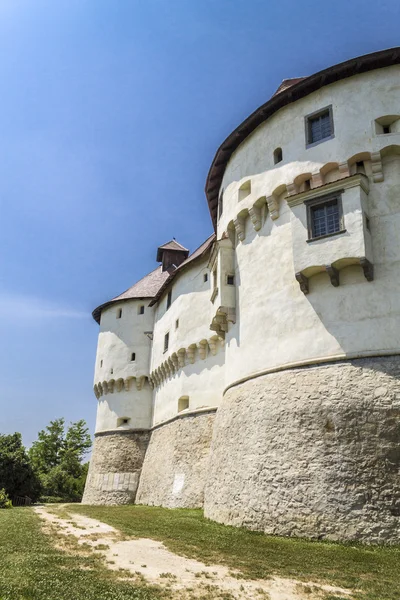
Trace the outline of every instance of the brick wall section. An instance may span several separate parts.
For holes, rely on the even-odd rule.
[[[208,413],[180,418],[153,431],[144,462],[136,499],[136,503],[168,507],[172,508],[177,507],[195,508],[203,506],[205,480],[209,467],[209,457],[215,413]]]
[[[400,535],[400,357],[387,357],[356,360],[280,372],[257,378],[228,390],[216,418],[209,471],[205,493],[205,516],[223,523],[264,531],[271,534],[375,542],[399,542]]]
[[[114,505],[134,503],[141,470],[149,438],[149,432],[134,432],[122,431],[120,432],[108,432],[104,434],[96,435],[90,465],[89,472],[82,503],[87,504]]]

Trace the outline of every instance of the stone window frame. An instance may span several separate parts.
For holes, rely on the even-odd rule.
[[[308,237],[307,241],[308,243],[334,236],[342,234],[346,232],[344,220],[342,198],[343,189],[339,191],[324,195],[314,199],[306,200],[304,202],[307,212],[307,225]],[[339,217],[339,230],[332,233],[328,233],[321,236],[314,236],[313,231],[313,209],[330,203],[334,200],[337,201]]]
[[[334,130],[333,108],[331,104],[309,114],[304,117],[305,123],[305,129],[306,149],[311,148],[321,143],[325,142],[334,138],[335,137]],[[330,135],[314,142],[310,141],[311,137],[311,121],[316,118],[327,112],[329,113],[331,131]]]

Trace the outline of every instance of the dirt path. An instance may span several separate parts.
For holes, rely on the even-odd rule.
[[[173,597],[179,599],[208,598],[217,600],[227,598],[234,600],[287,600],[322,599],[328,593],[349,599],[351,592],[330,586],[312,583],[303,583],[290,579],[275,577],[268,580],[254,580],[242,579],[226,567],[219,565],[208,566],[200,562],[177,555],[169,551],[161,542],[146,538],[128,539],[112,526],[76,513],[67,516],[66,509],[62,506],[58,508],[42,506],[34,508],[47,525],[51,525],[59,534],[76,537],[78,544],[90,545],[94,550],[101,550],[105,558],[107,567],[116,570],[124,569],[135,577],[142,576],[148,583],[170,588],[174,592]]]

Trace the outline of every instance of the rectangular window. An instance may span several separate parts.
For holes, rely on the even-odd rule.
[[[341,196],[332,196],[306,202],[308,214],[308,227],[309,239],[315,239],[335,234],[344,231],[344,226],[342,212]]]
[[[137,354],[133,353],[131,355],[131,361],[135,361],[136,357],[136,355]]]
[[[168,310],[170,308],[172,301],[172,291],[171,289],[168,293],[167,298],[167,302],[166,309]]]
[[[234,285],[234,275],[227,275],[227,285]]]
[[[223,191],[222,191],[219,197],[218,202],[218,219],[220,218],[223,213]]]
[[[332,138],[334,131],[333,122],[332,105],[305,117],[306,135],[306,147]]]
[[[169,345],[169,332],[165,334],[164,339],[164,353],[167,352]]]
[[[177,319],[175,323],[175,329],[178,329],[179,327],[179,319]]]
[[[208,275],[206,272],[203,277],[204,278],[204,282],[207,282],[208,280]]]
[[[117,312],[117,319],[120,319],[122,316],[122,309],[118,309]]]
[[[145,307],[144,305],[140,305],[139,308],[138,313],[139,315],[143,315],[145,311]]]

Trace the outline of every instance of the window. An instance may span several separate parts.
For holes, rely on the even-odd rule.
[[[223,190],[222,190],[218,200],[218,219],[220,218],[223,213]]]
[[[383,126],[383,134],[389,134],[391,132],[390,129],[390,125],[385,125],[387,126]]]
[[[120,319],[122,316],[122,309],[118,309],[117,314],[117,319]]]
[[[208,273],[205,273],[203,277],[205,283],[206,282],[208,281]]]
[[[341,196],[332,196],[306,202],[308,213],[308,227],[309,239],[314,239],[335,234],[344,231],[344,226],[342,212]]]
[[[234,285],[234,275],[227,275],[227,285]]]
[[[178,412],[181,412],[189,408],[189,397],[187,396],[182,396],[178,401]]]
[[[110,374],[113,374],[113,368],[110,369]]]
[[[129,424],[130,423],[130,419],[126,417],[122,417],[117,419],[117,427],[125,426]]]
[[[164,353],[167,352],[169,345],[169,332],[167,332],[164,337]]]
[[[167,302],[166,309],[168,310],[170,308],[172,301],[172,291],[171,289],[168,293],[167,298]]]
[[[332,138],[334,133],[333,121],[332,106],[330,106],[305,117],[306,131],[306,147]]]
[[[274,164],[276,164],[282,161],[283,159],[282,149],[279,147],[274,150],[273,156],[274,160]]]
[[[100,367],[104,366],[103,365],[103,360],[101,360],[100,363]]]
[[[375,120],[375,133],[379,135],[385,135],[395,133],[400,133],[400,115],[385,115]]]
[[[136,354],[135,353],[131,353],[131,361],[135,361],[136,357]]]
[[[144,305],[140,305],[138,310],[138,314],[141,315],[143,315],[145,311],[145,307]]]
[[[179,319],[177,319],[175,323],[175,329],[178,329],[179,327]]]

